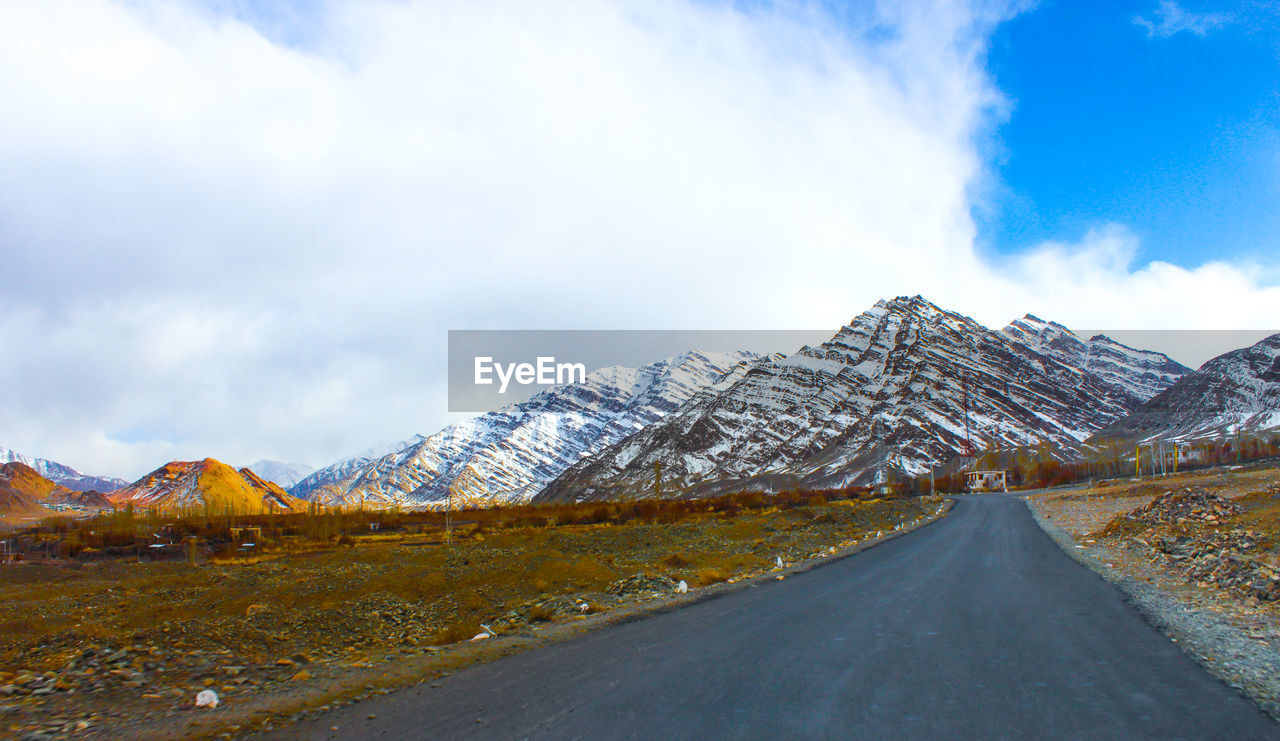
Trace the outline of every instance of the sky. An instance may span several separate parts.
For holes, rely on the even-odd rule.
[[[444,392],[449,329],[835,329],[882,297],[919,294],[996,328],[1028,312],[1076,328],[1264,330],[1278,325],[1280,10],[1270,2],[753,2],[697,0],[303,2],[76,0],[57,3],[0,2],[0,338],[7,354],[0,368],[0,445],[98,474],[136,478],[169,460],[214,457],[239,465],[264,457],[319,466],[384,441],[431,433],[450,421]]]

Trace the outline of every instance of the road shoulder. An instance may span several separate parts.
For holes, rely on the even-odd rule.
[[[1280,721],[1280,638],[1273,620],[1254,612],[1189,585],[1173,573],[1141,563],[1128,554],[1088,538],[1078,539],[1060,525],[1062,518],[1034,496],[1024,498],[1037,524],[1069,556],[1120,589],[1148,622],[1204,667],[1208,672],[1258,705],[1274,720]]]

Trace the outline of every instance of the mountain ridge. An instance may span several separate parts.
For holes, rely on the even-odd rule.
[[[436,506],[453,496],[474,504],[525,502],[549,479],[572,463],[662,417],[729,373],[742,373],[757,356],[749,352],[705,353],[695,350],[635,368],[615,366],[592,371],[582,383],[553,387],[520,402],[447,427],[433,435],[352,469],[340,481],[305,492],[307,497],[325,504],[347,506]]]
[[[275,460],[262,459],[243,467],[252,471],[257,475],[280,486],[286,491],[316,471],[314,468],[306,464],[296,463],[287,463]]]
[[[1280,332],[1247,347],[1236,349],[1212,358],[1195,371],[1150,399],[1130,415],[1112,423],[1094,435],[1097,440],[1145,441],[1154,439],[1179,440],[1224,436],[1238,431],[1253,433],[1280,429]]]
[[[567,469],[538,494],[536,501],[599,499],[642,495],[652,487],[654,464],[660,464],[672,496],[703,495],[735,488],[833,487],[874,484],[895,475],[916,476],[950,457],[975,452],[968,447],[1034,445],[1045,441],[1060,449],[1075,450],[1095,429],[1134,410],[1154,389],[1189,371],[1160,353],[1132,350],[1106,338],[1081,342],[1064,327],[1026,317],[997,332],[917,296],[878,301],[817,348],[807,346],[779,361],[760,364],[720,397],[688,404],[662,421]]]
[[[263,479],[247,468],[238,470],[211,457],[198,461],[170,461],[131,484],[109,494],[108,499],[115,506],[153,507],[166,511],[190,509],[206,509],[214,513],[258,514],[276,511],[305,511],[308,504],[290,495],[277,485]]]

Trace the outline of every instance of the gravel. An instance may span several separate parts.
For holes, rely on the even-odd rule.
[[[1067,554],[1122,590],[1150,624],[1177,643],[1190,656],[1198,661],[1208,672],[1256,703],[1274,720],[1280,721],[1280,652],[1276,646],[1260,643],[1224,614],[1188,604],[1158,586],[1137,580],[1112,565],[1116,557],[1103,547],[1081,545],[1067,532],[1053,523],[1033,503],[1028,503],[1036,522]],[[1280,635],[1271,637],[1280,643]]]

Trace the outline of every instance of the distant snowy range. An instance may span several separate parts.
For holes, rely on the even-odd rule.
[[[828,341],[787,354],[691,351],[635,368],[609,367],[589,373],[583,382],[559,386],[436,432],[373,448],[314,471],[306,466],[262,459],[243,469],[287,489],[289,496],[335,507],[410,508],[623,498],[651,495],[655,467],[673,496],[708,495],[743,487],[765,490],[873,485],[900,476],[915,476],[990,448],[1046,446],[1065,459],[1102,440],[1186,439],[1245,431],[1280,431],[1280,334],[1212,359],[1194,372],[1159,352],[1128,347],[1105,336],[1079,337],[1062,325],[1027,315],[996,331],[917,296],[882,300],[834,332]],[[124,487],[125,481],[84,475],[58,463],[23,457],[0,447],[0,461],[19,460],[69,488],[110,490]],[[136,484],[140,496],[155,496]]]
[[[27,465],[46,479],[76,491],[84,491],[95,490],[101,492],[106,492],[125,486],[128,482],[118,478],[84,474],[66,465],[45,459],[26,456],[0,446],[0,464],[15,462]]]
[[[746,485],[762,489],[871,485],[898,476],[912,476],[986,448],[1048,444],[1059,455],[1069,458],[1101,434],[1150,437],[1246,427],[1256,429],[1280,427],[1276,400],[1275,337],[1208,362],[1203,372],[1192,371],[1159,352],[1128,347],[1105,336],[1078,337],[1064,326],[1028,315],[996,331],[916,296],[881,301],[835,332],[829,341],[785,355],[688,353],[638,368],[608,368],[590,374],[585,383],[563,386],[464,422],[322,468],[294,485],[290,494],[341,506],[439,506],[451,491],[457,505],[622,498],[650,495],[656,463],[670,491],[685,496],[708,495]],[[1224,404],[1192,404],[1207,382]]]

